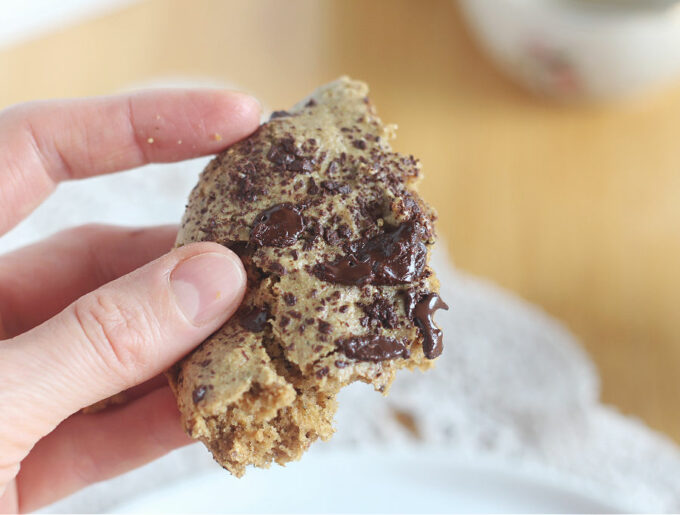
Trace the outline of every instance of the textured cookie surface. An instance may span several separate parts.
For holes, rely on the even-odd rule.
[[[237,314],[186,358],[175,365],[168,373],[188,434],[204,442],[219,463],[239,477],[248,465],[267,466],[273,461],[283,464],[299,457],[315,439],[330,439],[338,389],[356,380],[372,384],[377,391],[386,392],[398,368],[428,369],[442,350],[442,334],[431,319],[435,310],[445,306],[437,295],[438,283],[427,263],[434,237],[432,212],[412,190],[421,168],[415,158],[392,152],[388,143],[394,129],[381,123],[367,97],[367,85],[343,78],[322,87],[288,112],[276,112],[256,133],[217,156],[207,167],[190,197],[176,245],[213,240],[231,248],[242,258],[248,274],[247,294]]]

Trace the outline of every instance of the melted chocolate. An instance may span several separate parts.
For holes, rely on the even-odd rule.
[[[244,328],[252,332],[258,333],[264,330],[269,314],[266,308],[254,306],[243,313],[240,318],[240,325]]]
[[[250,242],[262,246],[284,247],[292,245],[296,242],[303,229],[303,218],[295,207],[290,204],[285,203],[276,205],[264,211],[257,216],[250,234]]]
[[[401,357],[408,358],[410,354],[408,349],[403,341],[380,336],[359,336],[348,339],[337,340],[336,344],[341,351],[348,357],[360,361],[368,361],[377,362]]]
[[[417,303],[413,310],[414,320],[420,329],[424,337],[423,346],[424,355],[429,359],[433,359],[437,357],[441,354],[443,349],[442,340],[442,331],[435,325],[433,317],[436,310],[440,309],[449,310],[448,305],[442,301],[438,294],[434,293],[430,293]]]
[[[339,259],[333,263],[317,265],[314,270],[314,274],[322,280],[329,282],[350,285],[362,285],[368,283],[374,276],[371,264],[358,261],[355,256],[350,256]]]
[[[417,279],[422,273],[425,267],[426,255],[422,226],[413,222],[407,222],[395,228],[387,230],[383,233],[367,241],[356,242],[350,247],[352,252],[346,256],[338,258],[334,262],[315,265],[314,274],[324,281],[348,285],[363,285],[369,283],[379,285],[391,285],[407,283]]]

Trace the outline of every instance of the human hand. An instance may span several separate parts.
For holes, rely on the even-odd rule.
[[[81,488],[139,466],[189,442],[180,425],[175,401],[161,373],[215,330],[239,307],[246,279],[240,260],[230,251],[217,243],[201,242],[170,251],[177,230],[173,227],[128,229],[100,226],[88,226],[60,232],[47,240],[0,257],[0,512],[32,511]],[[251,97],[231,92],[163,90],[116,97],[29,103],[0,112],[0,234],[7,232],[41,202],[61,181],[114,172],[152,162],[169,162],[214,153],[255,131],[259,121],[259,106]],[[127,404],[92,415],[81,414],[78,410],[126,389],[130,400]]]

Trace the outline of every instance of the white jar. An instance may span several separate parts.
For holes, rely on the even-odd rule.
[[[459,0],[464,15],[481,44],[498,64],[511,75],[536,91],[563,99],[606,99],[628,95],[650,87],[666,83],[680,76],[680,2],[665,0]]]

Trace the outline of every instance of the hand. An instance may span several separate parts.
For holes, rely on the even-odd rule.
[[[245,274],[238,258],[223,246],[205,241],[170,251],[176,228],[126,229],[102,226],[87,226],[62,232],[42,242],[0,257],[0,512],[34,510],[88,485],[139,466],[189,442],[182,429],[172,393],[159,374],[217,329],[236,310],[244,292]],[[169,162],[214,153],[255,131],[259,121],[259,106],[251,97],[231,92],[167,90],[115,97],[23,104],[0,112],[0,235],[9,230],[41,202],[61,181],[114,172],[152,162]],[[81,414],[78,410],[127,389],[130,402],[94,415]]]

